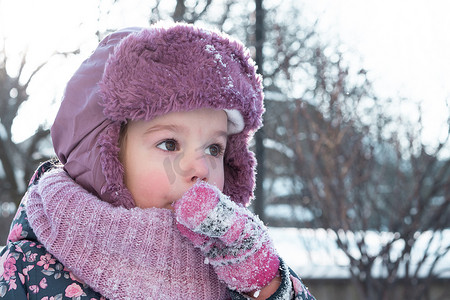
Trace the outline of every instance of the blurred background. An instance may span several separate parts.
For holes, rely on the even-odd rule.
[[[114,1],[86,0],[0,0],[0,246],[6,243],[10,223],[37,165],[54,156],[49,134],[66,82],[82,61],[89,56],[101,39],[111,31],[128,26],[147,26],[160,20],[183,21],[221,30],[242,41],[248,46],[264,77],[266,114],[263,129],[256,134],[252,145],[259,163],[255,199],[251,207],[269,227],[280,254],[305,282],[317,299],[442,299],[450,297],[450,65],[449,4],[445,1],[255,0],[118,0]]]

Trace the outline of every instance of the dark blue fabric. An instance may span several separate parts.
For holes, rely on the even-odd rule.
[[[8,244],[1,252],[3,268],[2,276],[0,278],[0,299],[37,299],[41,300],[72,299],[78,300],[85,299],[106,299],[85,284],[81,282],[54,257],[37,241],[36,237],[27,220],[25,206],[21,204],[15,217],[11,225],[11,230],[8,240]]]

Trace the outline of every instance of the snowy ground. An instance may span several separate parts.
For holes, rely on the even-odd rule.
[[[270,234],[280,255],[293,270],[302,278],[328,278],[332,279],[341,278],[347,278],[350,276],[348,269],[349,260],[342,251],[338,249],[333,239],[334,233],[323,229],[272,228],[269,228]],[[388,232],[384,233],[368,232],[366,236],[366,240],[369,247],[369,252],[374,254],[378,253],[380,246],[392,237],[392,233]],[[425,232],[420,235],[417,243],[412,252],[412,262],[417,261],[421,259],[432,234],[431,232]],[[439,277],[450,278],[450,251],[438,263],[435,270],[440,273]],[[445,230],[440,238],[443,245],[450,246],[450,230]],[[403,241],[399,241],[394,243],[391,255],[397,255],[403,248]],[[441,251],[438,245],[438,239],[429,248],[430,253]],[[382,270],[377,266],[374,271],[374,276],[378,276],[382,275]],[[353,255],[357,257],[357,250]]]
[[[333,240],[329,239],[325,230],[315,230],[291,228],[269,228],[270,234],[280,255],[291,268],[302,278],[346,278],[350,275],[347,269],[348,261],[344,254],[337,250]]]

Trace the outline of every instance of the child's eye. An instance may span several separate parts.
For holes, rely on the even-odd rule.
[[[214,145],[210,145],[205,151],[205,153],[214,157],[217,157],[223,154],[223,150],[224,150],[222,146],[218,144],[212,144]]]
[[[171,139],[170,139],[162,142],[157,145],[157,148],[167,151],[176,151],[178,146],[176,141]]]

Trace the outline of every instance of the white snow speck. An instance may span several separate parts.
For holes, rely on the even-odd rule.
[[[216,51],[214,46],[212,45],[207,45],[206,44],[205,49],[207,52],[212,53],[215,51]]]

